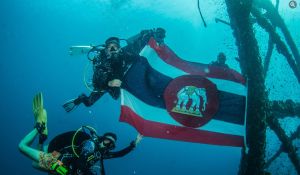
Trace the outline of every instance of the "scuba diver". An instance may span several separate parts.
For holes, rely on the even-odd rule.
[[[82,103],[87,107],[91,106],[107,92],[110,94],[113,99],[118,99],[120,95],[120,90],[122,83],[122,79],[133,63],[140,57],[139,54],[142,49],[146,46],[148,42],[151,37],[155,38],[158,44],[163,44],[165,36],[165,30],[162,28],[156,28],[158,29],[144,30],[138,34],[132,37],[127,40],[128,45],[122,48],[120,44],[120,39],[116,37],[111,37],[106,40],[103,48],[92,47],[92,48],[88,53],[96,51],[97,54],[91,60],[93,64],[93,90],[89,96],[82,94],[78,96],[78,98],[70,100],[62,105],[66,112],[70,112],[77,106]]]
[[[218,66],[226,68],[230,68],[229,67],[226,63],[226,55],[222,52],[220,52],[217,57],[217,60],[212,62],[211,61],[211,65]]]
[[[41,93],[38,93],[33,100],[33,111],[35,118],[35,126],[33,130],[23,138],[19,144],[20,151],[33,160],[33,166],[38,169],[45,171],[51,174],[60,175],[94,175],[99,174],[97,170],[99,167],[97,165],[100,161],[100,174],[105,175],[103,160],[112,158],[121,157],[132,151],[142,138],[142,135],[138,135],[135,141],[132,141],[129,146],[119,151],[113,152],[112,151],[115,147],[115,143],[118,137],[113,133],[107,132],[102,136],[98,136],[93,128],[85,125],[76,131],[70,131],[59,135],[50,141],[47,151],[43,151],[42,147],[47,137],[48,132],[47,127],[47,113],[43,106],[43,97]],[[39,148],[36,149],[29,147],[38,134],[39,136]]]

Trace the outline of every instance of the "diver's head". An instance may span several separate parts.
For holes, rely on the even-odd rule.
[[[101,137],[100,146],[99,144],[100,148],[105,149],[111,150],[115,148],[115,143],[117,139],[117,138],[116,134],[109,132],[107,133],[106,133]]]
[[[221,51],[218,55],[217,60],[219,63],[224,64],[225,64],[226,60],[226,55],[222,52]]]
[[[105,42],[105,51],[107,58],[116,58],[120,55],[121,51],[120,43],[120,39],[116,37],[112,37],[108,38]]]

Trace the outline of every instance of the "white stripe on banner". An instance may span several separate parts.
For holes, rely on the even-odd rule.
[[[144,47],[144,48],[140,53],[140,55],[146,57],[151,67],[163,74],[172,78],[175,78],[179,76],[186,75],[187,75],[187,73],[175,67],[164,62],[158,55],[154,49],[153,49],[148,45]],[[243,85],[242,84],[227,80],[221,79],[211,78],[207,78],[211,81],[215,84],[216,84],[218,90],[243,96],[247,96],[247,88]]]
[[[182,126],[182,125],[173,119],[165,109],[157,108],[146,104],[134,96],[129,92],[123,89],[121,91],[121,105],[130,107],[136,114],[140,116],[146,120],[177,126]],[[212,119],[206,124],[205,125],[194,129],[207,130],[205,131],[215,132],[234,135],[240,136],[244,136],[245,132],[245,128],[243,125],[239,125],[221,121]]]

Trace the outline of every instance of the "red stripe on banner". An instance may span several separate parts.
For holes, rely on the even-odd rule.
[[[230,80],[238,83],[245,84],[245,80],[241,74],[232,69],[216,66],[211,65],[192,62],[186,61],[177,56],[167,45],[164,45],[158,46],[155,40],[156,39],[151,38],[148,43],[152,49],[153,48],[156,51],[160,58],[165,62],[190,74],[199,75],[213,78],[217,78],[221,79]]]
[[[138,132],[145,136],[152,137],[168,139],[175,140],[191,142],[203,143],[208,144],[228,146],[243,147],[244,145],[243,137],[234,135],[224,134],[213,132],[205,131],[192,128],[179,126],[170,125],[162,123],[150,121],[144,119],[133,111],[131,108],[122,105],[121,110],[120,121],[125,122],[131,125],[136,128]]]

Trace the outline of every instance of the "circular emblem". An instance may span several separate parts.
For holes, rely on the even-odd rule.
[[[185,75],[172,80],[169,84],[165,90],[164,94],[164,98],[166,105],[167,110],[170,115],[178,122],[183,125],[187,127],[191,127],[196,128],[201,126],[207,123],[214,116],[218,109],[219,105],[217,90],[216,85],[207,79],[201,76],[195,75]]]
[[[297,2],[295,0],[291,0],[289,3],[289,7],[293,9],[297,7]]]

